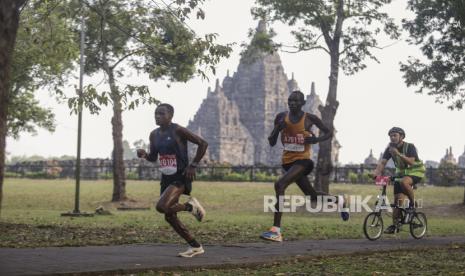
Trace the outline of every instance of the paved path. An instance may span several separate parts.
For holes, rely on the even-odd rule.
[[[400,239],[386,239],[373,242],[364,239],[318,240],[290,241],[282,243],[248,243],[232,245],[217,245],[205,246],[206,253],[190,259],[176,257],[178,252],[185,249],[185,246],[168,244],[146,244],[111,246],[63,247],[24,249],[0,248],[0,275],[30,275],[79,273],[94,274],[112,274],[118,272],[134,272],[148,270],[160,270],[187,269],[197,267],[233,267],[263,263],[295,257],[302,257],[338,255],[374,252],[378,251],[402,249],[410,250],[415,249],[442,247],[454,244],[465,244],[465,236],[461,237],[430,237],[420,240],[410,238]]]

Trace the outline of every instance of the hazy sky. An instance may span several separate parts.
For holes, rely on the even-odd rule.
[[[446,106],[434,102],[434,97],[415,94],[413,88],[407,88],[403,81],[399,68],[399,62],[406,60],[409,55],[420,56],[419,50],[400,41],[385,49],[375,52],[381,64],[369,61],[367,69],[353,76],[344,76],[341,71],[339,80],[338,99],[340,103],[336,116],[337,137],[341,144],[340,159],[341,163],[362,162],[372,148],[377,158],[388,143],[387,130],[393,126],[401,126],[406,132],[406,141],[414,143],[417,147],[421,160],[440,160],[448,147],[452,146],[455,158],[465,152],[465,111],[450,111]],[[250,14],[250,8],[254,5],[254,0],[210,0],[205,4],[206,20],[188,23],[199,34],[215,32],[219,34],[219,42],[226,43],[235,42],[234,51],[229,59],[222,61],[218,67],[216,76],[212,76],[208,82],[197,78],[185,83],[177,83],[168,88],[165,83],[155,83],[142,76],[134,74],[128,77],[120,83],[147,83],[151,91],[161,101],[171,103],[175,108],[174,121],[185,126],[195,114],[206,94],[209,86],[213,87],[216,78],[223,79],[228,69],[233,73],[237,68],[239,60],[240,43],[250,41],[247,36],[249,28],[255,28],[257,23]],[[23,134],[19,140],[7,139],[7,149],[8,155],[30,155],[35,154],[46,156],[76,155],[77,125],[77,116],[69,114],[66,104],[58,104],[45,92],[40,92],[38,97],[43,105],[52,107],[56,115],[57,129],[53,134],[39,129],[38,135]],[[328,87],[329,59],[327,54],[320,51],[295,54],[280,53],[285,71],[289,78],[293,72],[301,90],[309,95],[311,82],[315,82],[317,91],[324,103]],[[97,116],[84,112],[83,122],[82,157],[109,157],[112,148],[111,127],[111,108],[106,108]],[[153,116],[154,106],[143,106],[134,111],[123,112],[124,125],[123,138],[131,143],[139,139],[148,140],[148,135],[155,126]],[[409,16],[403,0],[395,0],[386,10],[398,21],[403,17]],[[293,40],[289,33],[291,29],[282,25],[273,25],[278,35],[275,40],[287,44],[292,44]],[[101,81],[102,77],[95,77],[84,81],[97,83]],[[97,89],[108,89],[105,84],[101,84]],[[77,80],[71,80],[70,85],[77,85]],[[391,44],[387,40],[383,40],[382,45]]]

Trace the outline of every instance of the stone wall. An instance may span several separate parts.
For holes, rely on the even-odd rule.
[[[41,178],[75,178],[76,160],[49,160],[45,161],[21,162],[15,164],[6,166],[6,170],[10,175],[18,177]],[[108,179],[112,178],[112,160],[108,159],[81,159],[81,172],[80,174],[82,179]],[[157,165],[142,159],[124,160],[127,178],[138,179],[160,179],[160,174],[157,168]]]

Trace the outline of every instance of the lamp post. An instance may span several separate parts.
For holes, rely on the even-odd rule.
[[[78,126],[77,149],[77,156],[75,172],[76,185],[75,186],[75,204],[73,212],[62,213],[61,216],[71,216],[75,217],[80,216],[84,216],[88,217],[94,215],[90,213],[81,212],[79,207],[80,203],[80,173],[81,149],[81,145],[82,123],[82,95],[83,87],[84,65],[84,42],[85,31],[84,16],[81,16],[80,45],[80,75],[79,79],[78,104]]]

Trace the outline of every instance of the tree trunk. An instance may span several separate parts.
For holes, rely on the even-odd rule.
[[[125,168],[123,154],[123,139],[122,134],[123,130],[122,115],[122,110],[121,97],[115,83],[114,75],[112,70],[109,70],[109,82],[112,96],[113,106],[112,128],[113,148],[112,156],[113,172],[113,187],[112,202],[122,201],[127,199],[126,192],[125,172]]]
[[[329,89],[325,106],[321,106],[319,107],[321,114],[323,124],[329,128],[334,134],[334,120],[338,106],[337,95],[338,76],[339,68],[339,54],[331,54],[331,66],[329,80]],[[328,193],[329,189],[330,175],[333,169],[332,158],[332,142],[334,138],[319,143],[318,161],[317,162],[315,182],[315,189]]]
[[[10,74],[12,58],[17,31],[19,24],[19,8],[24,4],[25,0],[1,0],[0,3],[0,215],[3,195],[3,186],[6,148],[7,118],[9,101],[10,81]]]
[[[106,23],[106,14],[103,10],[102,25],[102,63],[105,73],[108,75],[111,95],[111,99],[113,104],[113,116],[111,121],[112,125],[113,150],[112,153],[113,179],[113,185],[112,202],[123,201],[127,199],[126,193],[125,170],[123,154],[122,129],[123,131],[122,114],[122,109],[121,96],[118,87],[116,86],[114,74],[114,67],[110,67],[107,56],[108,50],[106,43],[104,28]]]
[[[465,206],[465,189],[464,192],[464,198],[463,203]]]
[[[339,71],[340,47],[340,41],[342,33],[342,28],[345,17],[344,16],[344,0],[337,0],[337,9],[336,22],[333,37],[329,34],[331,30],[325,22],[321,22],[321,30],[330,53],[330,64],[329,87],[325,106],[319,106],[323,123],[334,133],[334,120],[336,113],[339,104],[337,100],[338,75]],[[318,155],[318,161],[316,170],[315,187],[318,190],[328,193],[330,177],[333,167],[331,155],[332,155],[332,143],[334,137],[320,143],[320,147]]]

